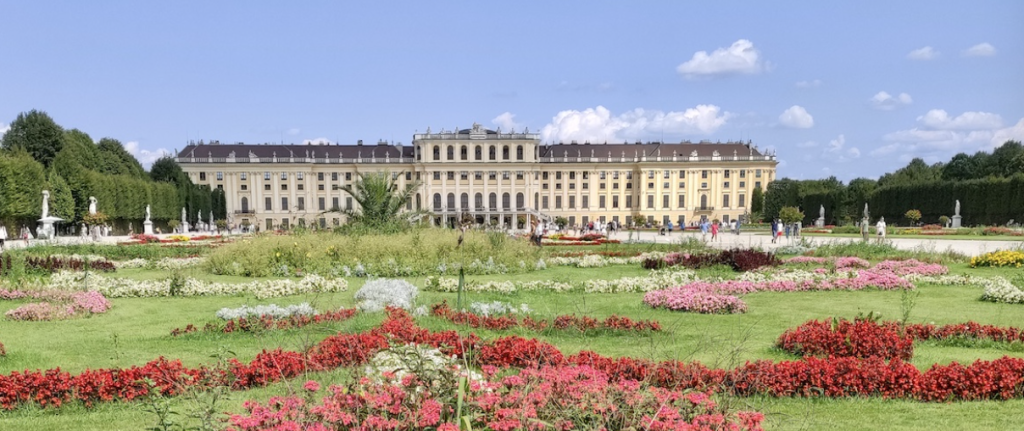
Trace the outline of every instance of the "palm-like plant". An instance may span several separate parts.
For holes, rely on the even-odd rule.
[[[421,184],[418,180],[400,188],[395,178],[387,171],[359,174],[355,182],[339,188],[350,195],[357,204],[357,208],[349,208],[339,211],[347,216],[350,223],[361,224],[369,227],[380,228],[405,224],[417,219],[426,212],[418,210],[402,214],[403,209],[412,199]]]

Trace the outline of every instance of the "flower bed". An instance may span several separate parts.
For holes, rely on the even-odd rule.
[[[109,310],[112,304],[98,291],[78,291],[70,292],[53,290],[37,291],[29,293],[21,291],[1,291],[5,299],[15,299],[27,297],[45,300],[41,302],[26,304],[6,312],[5,317],[11,320],[30,321],[48,321],[104,313]]]
[[[734,271],[744,272],[767,266],[776,266],[781,263],[774,254],[748,249],[732,249],[711,253],[690,254],[676,253],[671,253],[662,258],[647,258],[642,263],[643,269],[661,269],[678,265],[693,269],[698,269],[718,265],[724,265],[732,267]]]
[[[665,308],[670,310],[701,313],[706,314],[720,314],[743,313],[747,310],[746,304],[735,296],[716,293],[712,289],[695,288],[691,285],[681,287],[648,292],[643,299],[644,303],[654,308]]]
[[[25,265],[26,269],[54,273],[60,271],[78,271],[89,270],[105,272],[113,272],[117,269],[113,263],[105,259],[89,260],[84,260],[80,258],[63,256],[35,257],[29,256],[25,258]]]
[[[978,256],[972,257],[969,263],[970,267],[1002,267],[1006,266],[1021,267],[1024,263],[1024,252],[1012,250],[1001,250],[983,254]]]
[[[253,295],[259,299],[299,294],[321,292],[338,292],[347,290],[348,284],[346,280],[341,278],[329,279],[315,275],[308,275],[298,281],[288,280],[259,280],[246,283],[229,283],[209,282],[192,278],[153,280],[142,281],[119,278],[110,278],[97,275],[90,275],[87,280],[71,272],[60,272],[51,276],[44,288],[69,291],[78,289],[85,283],[107,296],[115,298],[126,297],[195,296],[228,295]]]
[[[251,333],[260,331],[299,328],[313,324],[344,321],[354,316],[358,311],[354,309],[341,309],[336,311],[313,314],[296,314],[284,316],[262,315],[232,318],[224,322],[209,322],[202,328],[202,332],[217,332],[222,333],[245,332]],[[201,329],[189,323],[185,328],[176,328],[170,332],[172,336],[177,336],[197,332]]]
[[[464,291],[473,292],[486,292],[510,294],[520,291],[531,291],[546,290],[561,292],[580,290],[591,293],[643,292],[675,286],[695,280],[696,276],[693,271],[673,269],[672,270],[652,271],[648,276],[634,277],[626,277],[610,280],[591,279],[572,283],[549,280],[544,280],[524,282],[515,282],[510,280],[485,282],[467,281],[463,287]],[[454,292],[458,291],[458,280],[454,278],[438,277],[427,277],[424,290],[429,291]]]
[[[481,328],[493,330],[505,330],[518,327],[536,331],[540,331],[550,328],[561,330],[575,329],[582,332],[593,331],[621,331],[634,332],[661,331],[661,325],[655,321],[645,320],[635,321],[626,317],[613,315],[602,321],[585,316],[565,315],[557,317],[552,321],[534,319],[528,316],[518,318],[511,314],[507,314],[496,316],[484,316],[472,312],[452,310],[446,301],[431,306],[431,314],[457,324],[465,325],[475,328]]]
[[[873,358],[910,360],[913,355],[913,337],[909,335],[902,335],[898,329],[898,324],[890,324],[882,325],[872,321],[859,319],[852,321],[841,319],[834,319],[830,321],[812,320],[783,333],[776,342],[776,347],[798,356]]]

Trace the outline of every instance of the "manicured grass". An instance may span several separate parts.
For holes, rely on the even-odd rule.
[[[300,350],[338,331],[353,332],[368,330],[381,321],[381,315],[359,315],[345,322],[316,325],[297,330],[269,331],[258,334],[191,334],[175,338],[168,335],[171,330],[191,323],[202,326],[222,307],[275,303],[280,305],[308,302],[323,310],[354,306],[353,296],[365,280],[351,277],[348,292],[257,300],[247,297],[112,299],[113,307],[108,313],[82,319],[51,322],[17,322],[0,319],[0,341],[6,345],[8,356],[0,359],[0,372],[9,373],[16,370],[57,368],[74,373],[90,368],[121,367],[144,363],[160,356],[182,359],[186,365],[213,364],[218,353],[229,349],[240,361],[249,361],[262,349]],[[712,367],[733,367],[754,359],[796,359],[772,346],[781,333],[810,319],[849,318],[875,311],[888,321],[901,319],[901,292],[867,291],[851,292],[758,293],[745,296],[750,312],[736,315],[702,315],[650,309],[641,303],[642,293],[610,294],[523,292],[510,295],[471,292],[464,295],[467,302],[496,300],[528,304],[537,317],[550,318],[567,313],[602,318],[616,313],[635,319],[657,319],[664,327],[662,334],[586,334],[570,331],[548,331],[539,334],[520,329],[509,331],[473,331],[485,339],[510,334],[542,338],[569,354],[588,349],[606,355],[699,361]],[[1024,401],[940,403],[870,399],[812,400],[753,397],[725,398],[721,401],[767,413],[766,429],[894,429],[898,430],[973,429],[1002,429],[1024,422]],[[12,412],[0,411],[0,429],[32,429],[137,430],[152,426],[157,417],[144,411],[146,403],[108,403],[89,409],[76,405],[55,409],[21,408]],[[980,287],[923,285],[910,315],[910,322],[958,323],[970,320],[995,325],[1024,327],[1024,305],[982,302]],[[923,370],[935,363],[969,362],[1006,356],[1024,357],[1024,351],[997,344],[981,348],[950,347],[934,343],[917,343],[912,363]],[[561,267],[512,275],[472,276],[471,280],[575,280],[645,275],[637,264],[584,269]],[[217,406],[220,411],[239,412],[245,399],[263,399],[296,391],[304,379],[231,394],[230,399]],[[951,272],[987,276],[998,275],[1011,278],[1024,274],[1019,268],[969,268],[962,263],[950,265]],[[115,276],[139,279],[169,278],[170,271],[125,270]],[[431,316],[417,319],[421,326],[431,329],[471,330]],[[421,292],[419,303],[456,302],[456,293]],[[187,395],[173,399],[171,405],[183,414],[196,409],[199,402]],[[322,383],[345,381],[348,369],[310,375]],[[198,269],[184,272],[210,281],[238,282],[252,279],[209,275]],[[1,313],[30,301],[0,301]],[[422,287],[424,276],[408,279]],[[718,270],[703,275],[726,275]]]
[[[912,235],[894,234],[888,234],[887,239],[912,239],[935,240],[965,240],[990,241],[1024,242],[1024,237],[1017,236],[997,235],[922,235],[916,234]],[[861,238],[861,234],[851,233],[815,233],[801,232],[801,236],[813,237],[836,238]],[[871,240],[875,240],[877,235],[870,235]]]

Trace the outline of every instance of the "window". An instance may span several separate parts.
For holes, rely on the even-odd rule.
[[[730,178],[730,170],[724,170],[724,178]]]
[[[477,180],[482,180],[483,174],[481,171],[477,171],[475,172],[474,173],[474,179]]]
[[[653,182],[649,182],[647,185],[647,188],[650,189],[654,189],[654,184]]]
[[[685,179],[685,171],[683,170],[681,170],[677,173],[679,173],[679,179]]]
[[[350,209],[349,210],[353,209],[353,201],[352,197],[346,197],[346,209]]]
[[[670,208],[670,197],[668,194],[664,194],[663,197],[663,209],[667,209]]]
[[[440,193],[435,193],[433,199],[433,206],[435,211],[440,211],[442,207],[442,199]]]
[[[544,190],[548,190],[549,188],[549,184],[547,183],[542,183],[542,189]]]
[[[679,182],[678,187],[678,188],[682,189],[685,188],[685,182]]]
[[[562,173],[563,172],[559,171],[555,173],[555,179],[557,180],[561,180],[562,178]]]
[[[346,172],[345,175],[345,181],[351,181],[352,177],[352,173],[350,172]]]
[[[627,179],[631,179],[633,178],[632,171],[627,171],[626,173],[626,177]]]
[[[508,171],[503,171],[502,176],[502,177],[504,180],[508,180],[510,177],[510,172]]]
[[[570,190],[574,190],[576,187],[576,183],[569,183],[568,185]]]
[[[433,160],[438,161],[440,160],[440,150],[439,146],[434,146],[433,149]]]
[[[282,191],[286,191],[287,190],[287,186],[289,185],[285,184],[281,184],[280,187]]]
[[[520,209],[525,208],[525,195],[522,193],[517,193],[516,198],[516,209]]]
[[[336,172],[332,172],[331,175],[331,180],[334,181],[338,181],[338,173]]]
[[[739,183],[739,187],[741,188],[745,188],[746,187],[745,182],[746,181],[740,181]]]
[[[729,208],[730,206],[730,197],[727,193],[726,195],[723,195],[723,204],[722,204],[724,208]]]
[[[199,180],[201,181],[205,181],[206,179],[206,173],[204,172],[200,172],[199,175]]]
[[[304,184],[300,183],[298,184],[297,185],[297,190],[301,191],[304,190]]]
[[[606,179],[606,173],[605,171],[601,171],[599,174],[599,179],[604,180]]]
[[[448,193],[447,198],[447,204],[446,209],[448,210],[452,210],[456,208],[455,195],[454,193]]]
[[[317,180],[320,181],[324,181],[325,177],[323,172],[318,172],[317,175]]]
[[[494,146],[490,146],[489,149],[489,160],[496,160],[496,150]]]
[[[333,197],[332,200],[332,205],[331,209],[333,210],[340,209],[339,198],[337,197]]]
[[[632,208],[633,204],[632,199],[633,196],[632,195],[628,195],[626,196],[625,205],[626,203],[625,207],[628,208]]]
[[[589,196],[584,195],[581,199],[582,208],[584,209],[588,209],[589,207]]]
[[[654,207],[654,195],[648,195],[647,198],[647,208],[649,209],[653,209]]]
[[[502,159],[505,160],[509,160],[509,148],[507,145],[502,147]]]
[[[297,206],[299,211],[304,211],[305,209],[304,201],[304,197],[298,197],[297,200]]]
[[[755,184],[755,188],[757,189],[761,189],[761,183],[760,181],[756,181]]]
[[[605,190],[606,188],[606,183],[599,183],[599,189],[601,190]]]
[[[561,209],[562,207],[562,196],[556,196],[555,199],[555,209]]]
[[[524,156],[524,151],[522,146],[520,145],[521,146],[517,146],[516,152],[516,156],[517,160],[523,160]]]
[[[517,171],[516,175],[516,179],[518,180],[522,180],[524,179],[524,175],[523,171]]]
[[[477,145],[474,150],[475,154],[475,160],[482,160],[482,150],[481,146]]]
[[[582,173],[582,178],[583,180],[587,180],[589,178],[588,174],[589,173],[585,171],[583,172]]]
[[[740,170],[739,173],[739,177],[741,178],[745,178],[746,176],[746,170]]]
[[[280,179],[283,180],[287,180],[287,173],[281,173],[280,175]]]
[[[464,145],[460,147],[460,160],[468,160],[468,151],[467,147]]]
[[[701,177],[702,179],[706,179],[708,176],[708,171],[706,170],[702,170]]]
[[[589,183],[584,182],[582,185],[582,189],[584,190],[588,190],[589,188]]]
[[[468,210],[469,208],[469,194],[467,193],[462,193],[460,196],[460,209],[463,210]]]
[[[731,182],[727,181],[723,183],[723,188],[728,188],[730,187],[730,183]]]
[[[474,198],[475,208],[478,210],[483,210],[484,208],[483,196],[482,193],[476,193]]]
[[[496,180],[496,172],[494,171],[490,171],[488,175],[488,179],[491,180]]]
[[[240,186],[242,191],[244,191],[248,190],[247,185],[245,184],[243,184]]]
[[[599,196],[599,208],[603,209],[606,208],[606,196],[602,195],[603,196]]]
[[[489,207],[492,211],[497,209],[497,197],[496,193],[490,193],[489,196]],[[546,203],[545,206],[546,208]]]
[[[325,189],[325,185],[323,184],[318,184],[318,191],[324,191]]]
[[[323,211],[325,210],[326,200],[324,197],[319,197],[318,200],[318,209],[319,211]]]
[[[446,147],[446,156],[447,156],[446,160],[450,160],[448,161],[454,160],[454,147],[450,145]]]
[[[542,209],[548,209],[549,207],[549,197],[547,196],[543,196],[542,199]]]
[[[708,187],[708,183],[706,182],[702,182],[701,185],[701,189],[707,189]]]
[[[664,170],[663,173],[663,178],[665,179],[669,179],[670,177],[670,171],[668,170]]]
[[[271,189],[271,184],[264,184],[264,190],[266,191],[270,191]]]
[[[216,180],[219,181],[223,181],[223,172],[216,172]]]
[[[245,180],[247,180],[247,173],[243,172],[241,173],[240,174],[240,179],[244,181]]]
[[[648,179],[653,179],[655,175],[655,171],[651,170],[652,171],[648,171]]]
[[[617,182],[613,183],[612,184],[612,189],[616,189],[615,190],[619,189],[619,183]],[[628,183],[626,184],[630,184],[632,183]]]
[[[441,174],[439,171],[435,171],[434,173],[433,171],[433,179],[436,180],[440,180],[441,178]]]
[[[282,230],[287,230],[289,227],[289,219],[287,218],[282,218],[281,222],[281,226],[280,224]]]
[[[576,172],[574,171],[570,171],[569,174],[569,179],[572,180],[576,179]]]
[[[447,171],[446,176],[448,181],[449,180],[454,180],[455,176],[454,177],[455,173],[454,171]]]
[[[264,175],[264,179],[265,181],[269,181],[271,178],[271,174],[269,172],[265,172]]]
[[[746,202],[745,195],[741,194],[738,198],[738,207],[743,208],[747,207],[746,206]]]
[[[288,198],[286,197],[282,197],[281,200],[281,210],[284,211],[288,211]]]
[[[619,196],[617,195],[613,195],[612,198],[612,208],[615,209],[619,208]]]
[[[678,208],[685,208],[685,195],[683,194],[679,194],[678,197]]]
[[[616,180],[619,179],[619,173],[618,171],[614,171],[612,177],[612,179]]]
[[[266,197],[265,200],[265,211],[272,211],[272,198],[268,197]]]
[[[555,183],[555,186],[556,190],[561,190],[562,188],[562,183]]]
[[[756,169],[755,172],[755,178],[761,178],[762,174],[762,170],[760,169]]]
[[[505,209],[510,209],[511,205],[510,198],[510,194],[508,193],[503,193],[502,196],[502,208]]]
[[[406,181],[411,181],[412,179],[412,172],[407,172],[406,171],[405,176]]]
[[[222,190],[223,190],[223,185],[218,184],[217,187],[217,189]]]
[[[299,180],[303,180],[304,178],[304,173],[300,172],[299,171],[296,175],[297,179]]]
[[[460,180],[468,180],[468,173],[467,171],[464,171],[460,172]]]

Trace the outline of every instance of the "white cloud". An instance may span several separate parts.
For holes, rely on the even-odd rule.
[[[844,162],[854,159],[859,158],[861,153],[858,147],[846,147],[845,135],[841,134],[835,139],[831,140],[824,150],[822,156],[824,158],[835,161]]]
[[[935,50],[930,46],[926,46],[912,51],[906,56],[910,59],[915,60],[930,60],[938,58],[940,54],[939,52]]]
[[[5,123],[0,123],[0,138],[2,138],[5,133],[10,130],[10,125]]]
[[[782,113],[779,117],[780,123],[784,126],[792,128],[808,128],[812,127],[814,123],[813,118],[804,108],[798,105],[794,105]]]
[[[126,151],[137,159],[145,169],[149,169],[152,164],[161,157],[168,156],[172,156],[171,152],[163,148],[160,148],[155,151],[151,151],[139,148],[139,142],[135,141],[129,141],[123,145]]]
[[[819,78],[811,81],[798,81],[795,85],[799,88],[815,88],[821,86],[823,82]]]
[[[917,117],[917,121],[931,129],[948,130],[970,130],[993,129],[1002,127],[1002,120],[1000,116],[992,113],[967,111],[956,117],[950,117],[946,111],[939,109],[934,109],[929,111],[925,115]]]
[[[757,74],[768,67],[762,60],[759,52],[748,39],[740,39],[727,48],[720,48],[709,54],[705,51],[699,51],[693,54],[692,58],[677,67],[677,72],[689,78],[708,76],[723,75],[740,73],[745,74]]]
[[[910,95],[906,93],[901,93],[897,96],[893,96],[884,91],[880,91],[870,99],[873,107],[880,110],[892,110],[900,106],[908,105],[914,103]]]
[[[515,114],[508,112],[504,112],[491,120],[492,123],[500,127],[503,132],[508,132],[512,130],[518,129],[522,130],[523,126],[515,121]]]
[[[996,148],[1009,140],[1014,140],[1020,142],[1024,142],[1024,118],[1023,118],[1013,126],[1006,128],[994,131],[991,141],[992,148]]]
[[[546,141],[571,141],[599,143],[608,142],[619,142],[644,138],[660,137],[667,133],[675,135],[686,134],[710,134],[725,124],[732,114],[723,111],[716,105],[699,105],[682,111],[664,112],[639,108],[614,116],[609,110],[602,106],[587,109],[583,111],[571,110],[560,111],[541,131],[542,139]]]
[[[976,45],[975,45],[962,52],[962,55],[966,57],[981,57],[994,56],[996,53],[996,49],[991,44],[987,43],[981,43]]]
[[[312,139],[306,139],[302,141],[302,145],[333,145],[334,142],[327,138],[323,137]]]

